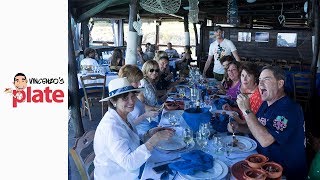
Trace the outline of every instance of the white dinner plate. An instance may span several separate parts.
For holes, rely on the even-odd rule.
[[[249,152],[256,149],[257,145],[256,142],[252,139],[248,137],[242,136],[236,136],[236,138],[238,141],[238,146],[234,147],[232,147],[232,152],[234,153]],[[224,144],[228,144],[232,143],[233,139],[232,136],[227,136],[222,139],[222,140]]]
[[[166,141],[160,141],[156,147],[161,150],[168,151],[174,151],[184,149],[186,146],[186,144],[181,137],[177,136],[173,136],[173,137]]]
[[[185,175],[181,173],[179,173],[180,176],[186,179],[193,180],[201,180],[205,179],[210,180],[214,180],[212,179],[218,180],[223,178],[227,175],[228,171],[228,169],[227,165],[223,162],[217,159],[215,159],[213,168],[206,171],[200,171],[196,173],[193,175]]]

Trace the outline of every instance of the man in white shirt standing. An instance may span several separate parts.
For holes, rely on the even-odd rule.
[[[222,26],[218,26],[214,28],[216,29],[215,30],[214,34],[217,40],[210,44],[208,56],[203,72],[203,77],[206,77],[206,73],[212,61],[213,58],[214,60],[214,66],[213,70],[214,78],[220,81],[222,80],[225,72],[224,68],[219,61],[223,56],[232,54],[237,61],[240,61],[240,57],[238,55],[237,50],[234,44],[230,40],[223,38],[223,31],[221,27]]]
[[[170,58],[179,58],[179,56],[178,52],[174,49],[173,50],[172,45],[169,41],[169,43],[167,43],[167,48],[169,48],[164,51],[168,54],[169,59]]]

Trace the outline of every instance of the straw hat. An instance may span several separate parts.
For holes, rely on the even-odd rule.
[[[126,77],[122,77],[124,78],[117,78],[110,81],[108,85],[109,91],[109,96],[99,101],[99,102],[106,101],[107,101],[111,98],[116,96],[122,94],[129,92],[136,91],[140,91],[144,89],[142,88],[134,88],[129,82]]]

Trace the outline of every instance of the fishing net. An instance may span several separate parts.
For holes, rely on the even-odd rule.
[[[181,0],[140,0],[140,6],[147,11],[154,13],[161,13],[172,14],[176,13],[179,9],[181,4]]]
[[[188,20],[191,23],[197,23],[199,21],[198,16],[199,11],[198,4],[199,3],[198,0],[189,0],[189,7]]]

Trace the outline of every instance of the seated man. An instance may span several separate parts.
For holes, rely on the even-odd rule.
[[[178,52],[174,49],[172,48],[172,44],[169,42],[167,45],[168,50],[167,48],[165,51],[167,54],[169,58],[179,58],[179,56]]]
[[[305,140],[304,127],[304,116],[301,106],[289,98],[284,92],[285,76],[284,71],[280,68],[276,66],[267,66],[262,69],[259,79],[259,89],[261,93],[261,97],[263,102],[256,115],[251,110],[250,104],[248,96],[240,93],[237,98],[237,103],[245,118],[246,124],[229,123],[228,129],[231,133],[235,128],[237,132],[251,133],[252,137],[258,142],[257,152],[268,157],[270,161],[274,161],[282,165],[284,170],[283,174],[288,179],[306,179],[307,167],[304,140]]]
[[[165,101],[167,97],[167,93],[171,93],[170,92],[175,90],[174,87],[185,80],[184,78],[181,78],[175,81],[174,82],[172,73],[170,73],[168,65],[169,64],[169,60],[167,56],[163,56],[159,58],[158,62],[160,71],[159,74],[159,78],[156,84],[157,95],[161,101]]]

